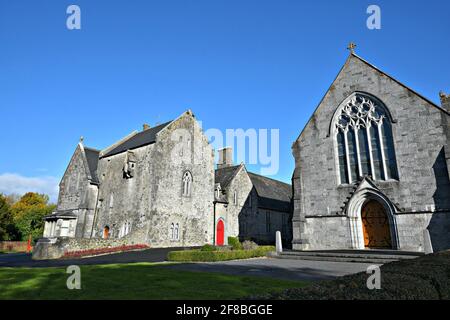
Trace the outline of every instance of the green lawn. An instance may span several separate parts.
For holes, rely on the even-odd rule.
[[[66,268],[0,268],[0,299],[234,299],[250,295],[283,290],[288,288],[305,286],[307,282],[289,281],[263,277],[247,277],[221,274],[217,273],[191,272],[167,269],[159,264],[143,263],[125,264],[81,266],[81,290],[69,290],[66,286],[66,281],[70,274],[66,274]]]

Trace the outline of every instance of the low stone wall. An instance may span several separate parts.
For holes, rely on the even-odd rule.
[[[16,252],[26,252],[28,244],[27,241],[0,241],[0,251],[2,251],[9,252],[7,251]]]
[[[36,260],[58,259],[63,257],[65,254],[76,251],[110,248],[140,244],[145,244],[145,238],[146,228],[142,228],[122,238],[118,239],[85,238],[70,238],[66,237],[50,238],[41,238],[36,244],[34,248],[32,258]]]

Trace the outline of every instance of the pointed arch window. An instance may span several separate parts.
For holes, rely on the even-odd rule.
[[[176,241],[180,239],[179,230],[179,223],[172,223],[170,227],[170,238],[172,241]]]
[[[392,135],[392,130],[389,117],[385,107],[378,101],[370,97],[363,94],[354,94],[344,105],[338,113],[335,123],[335,132],[337,147],[337,158],[339,170],[339,179],[341,184],[348,184],[357,181],[358,177],[369,175],[375,180],[383,180],[398,179],[398,173],[396,164],[395,153]]]
[[[174,240],[179,240],[179,224],[177,223],[176,222],[175,227]]]
[[[186,171],[183,175],[183,180],[182,178],[183,186],[183,196],[189,197],[191,194],[192,183],[193,179],[192,178],[192,174],[188,171]]]
[[[174,240],[175,230],[175,226],[173,222],[170,227],[170,239],[173,240]]]

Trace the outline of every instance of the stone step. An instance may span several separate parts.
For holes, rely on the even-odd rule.
[[[344,250],[336,251],[338,250],[324,251],[298,251],[291,250],[285,251],[280,255],[272,253],[268,256],[275,258],[288,259],[305,260],[324,261],[347,262],[372,263],[381,264],[407,259],[413,259],[423,255],[423,253],[415,252],[405,252],[390,250]]]

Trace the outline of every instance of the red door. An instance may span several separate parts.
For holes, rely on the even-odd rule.
[[[216,245],[222,246],[224,243],[224,225],[223,220],[219,220],[218,224],[217,222],[216,239]]]

